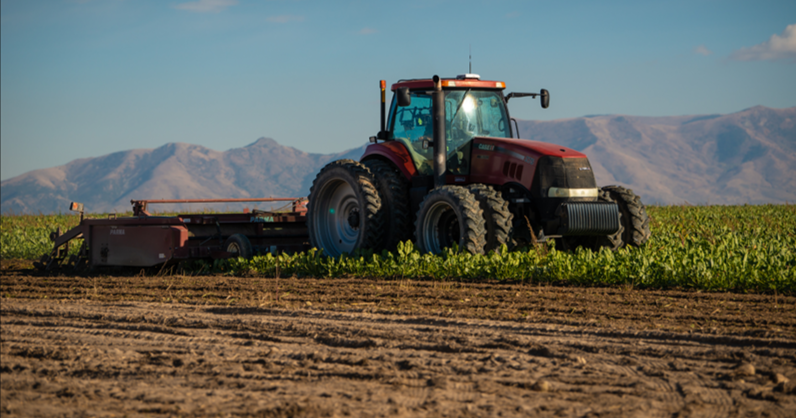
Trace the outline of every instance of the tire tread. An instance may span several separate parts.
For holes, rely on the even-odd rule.
[[[375,179],[375,184],[378,190],[382,205],[384,225],[383,241],[379,247],[392,251],[397,247],[398,243],[413,239],[413,233],[411,227],[411,216],[409,206],[409,183],[398,170],[392,164],[382,160],[373,159],[362,162],[370,170]]]
[[[644,245],[650,239],[651,233],[649,224],[650,220],[645,207],[640,198],[630,189],[621,186],[613,185],[602,187],[602,191],[607,193],[611,199],[619,205],[620,213],[620,223],[624,229],[620,233],[622,244],[637,247]]]
[[[486,241],[485,252],[497,250],[505,243],[511,251],[511,239],[513,228],[513,215],[509,209],[509,204],[495,189],[488,185],[484,184],[472,184],[467,187],[470,192],[474,195],[482,210],[485,222],[486,234]]]

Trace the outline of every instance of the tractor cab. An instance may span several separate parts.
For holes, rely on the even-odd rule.
[[[510,121],[502,89],[506,87],[503,82],[489,81],[481,81],[477,75],[465,74],[453,79],[442,79],[444,96],[447,173],[451,175],[470,175],[473,137],[511,137]],[[396,93],[393,98],[385,132],[380,135],[387,141],[397,141],[403,144],[409,152],[418,175],[433,175],[433,151],[430,145],[433,139],[433,120],[431,90],[433,89],[433,80],[402,80],[392,86],[392,90]],[[399,103],[399,98],[403,98],[404,103]]]

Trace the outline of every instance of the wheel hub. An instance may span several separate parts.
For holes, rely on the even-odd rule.
[[[353,229],[358,229],[360,224],[360,215],[358,210],[352,210],[348,215],[347,219],[349,226]]]
[[[439,202],[430,209],[424,223],[425,223],[424,230],[427,231],[424,235],[428,248],[435,253],[440,253],[445,247],[451,247],[459,242],[460,236],[460,227],[458,218],[453,208],[444,202]]]

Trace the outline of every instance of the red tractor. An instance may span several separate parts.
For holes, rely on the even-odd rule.
[[[399,242],[413,239],[422,252],[438,253],[455,244],[461,249],[478,255],[507,246],[555,239],[564,249],[635,246],[642,246],[650,237],[649,218],[641,201],[631,190],[618,186],[598,188],[588,158],[578,151],[549,143],[519,139],[515,120],[513,130],[507,104],[512,97],[540,97],[543,109],[549,107],[549,92],[503,94],[504,82],[482,80],[474,73],[452,78],[401,80],[391,87],[394,93],[389,115],[385,121],[385,82],[381,80],[381,131],[372,140],[360,162],[339,159],[324,167],[313,182],[309,198],[307,222],[311,244],[332,257],[360,249],[394,249]]]

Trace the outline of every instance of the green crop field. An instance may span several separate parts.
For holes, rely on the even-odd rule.
[[[471,280],[490,279],[584,285],[628,285],[639,288],[674,288],[792,293],[796,292],[796,205],[762,205],[758,206],[653,206],[647,208],[652,220],[652,238],[644,247],[624,249],[616,252],[604,251],[594,252],[581,249],[573,253],[558,251],[551,245],[480,256],[450,252],[437,256],[420,254],[410,243],[402,244],[397,252],[330,258],[317,251],[275,257],[270,254],[244,259],[209,262],[193,262],[182,267],[191,273],[208,273],[272,275],[307,277],[348,277],[423,278],[435,280]],[[49,232],[60,226],[64,230],[77,224],[77,217],[73,215],[2,216],[1,258],[36,259],[50,249]]]
[[[0,258],[7,259],[37,259],[52,249],[52,243],[49,238],[50,233],[60,227],[63,232],[79,224],[79,219],[77,215],[2,215],[0,227]]]

